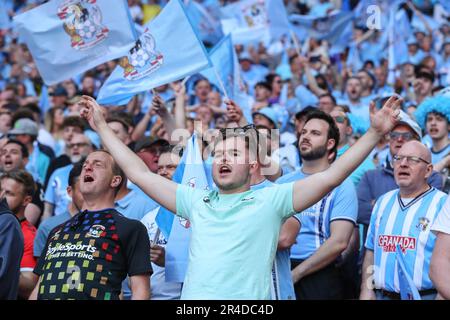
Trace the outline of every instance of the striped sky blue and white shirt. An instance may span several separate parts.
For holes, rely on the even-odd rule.
[[[381,196],[377,201],[372,212],[371,220],[365,245],[367,249],[374,251],[374,279],[376,288],[394,292],[400,292],[396,257],[396,247],[399,243],[403,252],[407,271],[413,280],[418,290],[426,290],[434,287],[429,277],[429,266],[436,237],[430,230],[448,195],[432,187],[429,190],[413,199],[401,199],[399,189],[393,190]]]
[[[312,256],[323,244],[331,235],[331,223],[334,221],[345,220],[356,225],[358,210],[358,204],[356,192],[353,182],[348,178],[318,202],[312,206],[295,215],[301,223],[301,229],[296,239],[296,243],[291,247],[291,259],[305,260]],[[306,178],[308,175],[303,173],[301,169],[279,178],[276,183],[281,184],[299,180]],[[301,192],[298,196],[301,196]]]

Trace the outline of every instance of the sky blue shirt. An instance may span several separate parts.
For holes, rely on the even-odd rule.
[[[59,215],[67,211],[67,207],[71,200],[67,192],[68,180],[69,174],[74,165],[71,164],[64,167],[56,169],[52,174],[50,178],[45,192],[44,201],[54,205],[54,216]]]
[[[350,179],[346,179],[343,183],[334,189],[321,200],[309,208],[295,215],[301,221],[301,228],[295,243],[291,248],[291,258],[301,260],[305,260],[312,256],[331,235],[330,226],[331,222],[339,220],[346,220],[356,224],[358,209],[358,205],[357,196],[354,185]],[[276,182],[280,184],[288,183],[306,178],[308,175],[304,174],[301,169],[281,177]]]
[[[430,147],[432,162],[432,164],[436,164],[442,160],[445,157],[450,154],[450,144],[447,145],[447,146],[440,150],[435,152]]]
[[[406,204],[400,199],[399,189],[393,190],[379,197],[373,209],[365,246],[368,249],[374,251],[374,272],[375,287],[393,292],[400,292],[395,246],[399,243],[404,253],[404,258],[407,270],[418,290],[425,290],[435,288],[429,277],[429,267],[436,237],[430,230],[432,225],[442,208],[446,199],[446,194],[432,187],[431,189]]]
[[[356,187],[366,171],[373,169],[375,169],[375,166],[372,160],[368,157],[351,173],[350,178],[353,182]],[[344,154],[350,147],[348,144],[337,150],[337,158],[338,158]]]
[[[34,242],[33,249],[33,253],[35,257],[40,257],[45,247],[47,240],[48,236],[53,229],[63,223],[69,220],[71,217],[70,213],[67,211],[59,215],[51,217],[45,220],[39,225]]]
[[[119,200],[115,201],[115,209],[126,217],[130,219],[141,220],[146,214],[155,209],[158,205],[156,202],[146,195],[138,191],[134,190],[130,190],[130,192],[126,196]]]
[[[272,267],[276,252],[280,229],[282,224],[287,218],[295,214],[293,207],[293,184],[284,184],[254,191],[252,190],[236,194],[220,194],[216,191],[209,191],[191,188],[183,185],[178,186],[176,194],[176,202],[177,214],[191,222],[192,233],[189,251],[189,262],[182,293],[182,299],[264,299],[269,300],[271,296],[270,288]]]

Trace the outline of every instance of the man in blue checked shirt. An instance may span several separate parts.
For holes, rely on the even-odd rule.
[[[422,299],[434,299],[436,295],[435,287],[429,276],[429,268],[436,237],[431,231],[431,227],[438,216],[444,204],[447,195],[431,186],[427,183],[427,179],[432,173],[431,155],[426,146],[417,141],[410,141],[402,147],[394,158],[394,176],[399,188],[382,195],[377,201],[373,210],[365,247],[366,251],[362,268],[362,278],[360,299],[368,299],[389,300],[400,299],[400,288],[396,255],[396,248],[399,244],[405,259],[406,270],[413,281]]]

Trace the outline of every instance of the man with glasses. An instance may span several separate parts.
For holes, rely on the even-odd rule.
[[[378,113],[372,106],[372,125],[368,132],[350,149],[328,169],[301,180],[258,190],[250,190],[251,177],[259,168],[254,134],[236,135],[233,130],[222,139],[216,139],[213,151],[213,178],[218,190],[203,190],[177,184],[151,172],[142,161],[117,138],[105,122],[100,107],[92,97],[83,96],[81,114],[97,132],[105,145],[129,178],[151,197],[169,210],[190,221],[192,226],[188,267],[182,291],[182,299],[269,299],[272,264],[275,256],[281,225],[289,217],[309,207],[321,199],[344,180],[364,159],[382,136],[391,130],[398,120],[399,107],[401,100],[393,96]]]
[[[74,164],[87,157],[93,150],[90,140],[83,134],[74,134],[70,142],[67,146],[68,150],[68,155],[72,164],[70,164],[54,171],[50,178],[45,192],[44,201],[44,213],[42,219],[44,220],[52,216],[55,216],[66,213],[68,205],[70,202],[70,198],[67,192],[69,174]]]
[[[157,173],[158,169],[158,161],[162,150],[169,145],[168,141],[154,137],[146,137],[142,139],[137,142],[134,150],[137,155],[142,159],[152,173]]]
[[[387,192],[378,199],[373,210],[365,245],[366,249],[362,270],[362,278],[360,299],[396,300],[400,299],[400,289],[396,251],[398,244],[404,257],[406,270],[420,294],[422,299],[434,299],[436,295],[436,290],[429,276],[429,267],[436,237],[431,231],[432,226],[445,202],[447,195],[431,186],[427,182],[433,171],[430,152],[424,145],[417,141],[411,141],[404,144],[393,159],[395,181],[400,188]]]
[[[422,134],[421,130],[417,123],[410,118],[406,113],[401,112],[401,117],[399,122],[389,134],[389,149],[390,153],[382,168],[367,171],[363,176],[357,188],[358,198],[358,223],[364,225],[363,241],[367,232],[367,228],[369,224],[372,211],[375,203],[379,197],[387,192],[398,188],[394,176],[393,164],[391,159],[396,155],[400,149],[406,142],[414,140],[420,141]],[[428,183],[432,186],[439,190],[442,188],[442,180],[441,175],[434,170],[428,178]]]

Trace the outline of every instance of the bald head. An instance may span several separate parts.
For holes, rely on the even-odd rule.
[[[428,162],[431,163],[431,153],[430,151],[425,145],[418,141],[414,140],[411,141],[407,142],[401,147],[401,148],[398,153],[398,155],[404,155],[415,156],[419,157]]]

